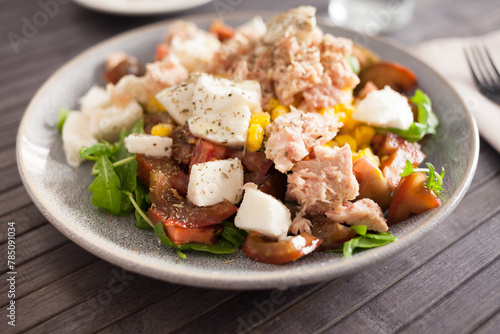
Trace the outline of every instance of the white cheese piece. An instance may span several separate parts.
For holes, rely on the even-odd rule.
[[[156,99],[164,106],[166,110],[178,124],[183,125],[187,122],[189,118],[193,116],[192,110],[193,108],[193,95],[196,83],[201,74],[195,73],[190,75],[188,79],[174,86],[165,89],[156,95]]]
[[[203,74],[199,78],[194,89],[193,100],[193,116],[199,116],[208,112],[223,111],[246,105],[252,113],[259,112],[262,110],[261,105],[261,93],[260,84],[256,81],[249,80],[237,83],[231,81],[226,79],[212,76],[207,74]]]
[[[82,147],[89,147],[99,142],[94,138],[89,130],[89,116],[81,112],[74,111],[69,113],[63,126],[62,133],[63,149],[65,153],[67,164],[73,167],[78,167],[81,162],[79,155],[79,149]]]
[[[381,90],[371,92],[362,100],[358,104],[352,115],[354,120],[366,123],[369,125],[386,128],[389,127],[405,130],[409,128],[413,122],[413,113],[406,97],[393,90],[389,86],[385,86],[385,88]]]
[[[229,110],[217,112],[212,112],[193,117],[188,120],[190,132],[195,136],[203,138],[213,142],[224,144],[231,146],[243,146],[246,142],[251,113],[247,106],[240,106]]]
[[[238,228],[250,231],[255,231],[263,234],[269,237],[279,239],[283,239],[287,236],[288,230],[292,222],[290,212],[286,206],[274,197],[256,189],[249,188],[245,185],[246,189],[242,201],[235,218],[235,224]]]
[[[114,142],[119,139],[119,135],[122,129],[131,129],[134,124],[141,119],[143,112],[142,108],[136,101],[132,101],[122,108],[115,105],[108,107],[109,108],[95,110],[90,117],[90,132],[92,133],[93,137],[99,140],[103,139],[110,142]]]
[[[192,38],[184,39],[179,36],[173,38],[170,43],[170,51],[179,58],[182,65],[190,72],[201,70],[211,61],[215,53],[220,48],[221,42],[213,35],[203,31],[198,31]]]
[[[93,85],[89,90],[84,96],[79,99],[80,106],[80,110],[84,113],[89,115],[93,113],[95,110],[105,108],[111,105],[111,101],[110,96],[107,91],[103,88],[96,85]]]
[[[172,138],[166,137],[155,136],[146,134],[132,134],[124,139],[125,146],[130,153],[143,154],[152,157],[171,157],[171,147],[173,143]]]
[[[194,164],[190,172],[187,197],[194,204],[200,206],[205,206],[214,205],[221,202],[224,198],[236,205],[241,199],[244,173],[241,161],[237,158],[233,159],[219,160],[204,163]]]

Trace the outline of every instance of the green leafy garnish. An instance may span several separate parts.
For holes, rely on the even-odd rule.
[[[342,249],[344,258],[348,258],[351,257],[355,249],[359,248],[366,249],[374,248],[382,246],[397,240],[397,237],[392,235],[389,231],[385,233],[367,233],[363,235],[359,235],[344,243]],[[350,227],[356,231],[353,227],[355,226]]]
[[[358,58],[352,55],[348,55],[347,57],[346,55],[346,60],[349,65],[354,73],[358,75],[360,71],[360,64]]]
[[[349,226],[354,231],[359,234],[357,236],[342,244],[341,248],[333,250],[327,250],[324,252],[342,252],[345,259],[352,256],[353,252],[357,249],[366,249],[379,247],[387,244],[397,240],[398,238],[394,236],[389,232],[383,233],[367,233],[368,230],[366,225]]]
[[[133,206],[135,208],[135,212],[136,222],[135,226],[139,228],[149,230],[153,230],[154,226],[141,207],[144,202],[144,187],[141,186],[136,189],[135,194],[135,199],[133,194],[123,190],[123,194],[127,196],[130,202]]]
[[[89,147],[81,147],[79,150],[80,157],[87,160],[96,161],[98,157],[104,155],[110,158],[116,151],[118,147],[109,143],[110,142],[102,141],[101,142]]]
[[[367,231],[368,230],[366,225],[357,225],[355,226],[351,226],[350,228],[355,231],[358,235],[366,235]]]
[[[88,189],[92,192],[92,205],[98,207],[107,211],[114,215],[120,216],[125,214],[122,210],[121,201],[122,194],[120,188],[121,187],[120,180],[113,168],[111,162],[107,156],[102,155],[97,158],[96,167],[98,174]]]
[[[242,247],[247,235],[247,232],[243,230],[237,228],[233,222],[229,221],[223,221],[224,228],[222,232],[221,236],[234,246],[235,248],[239,248]]]
[[[58,110],[58,119],[57,128],[60,133],[62,133],[62,129],[67,117],[72,111],[72,110],[63,108]]]
[[[406,165],[403,171],[400,175],[400,177],[405,177],[417,172],[423,172],[428,174],[427,182],[423,185],[428,189],[433,191],[436,194],[440,194],[443,190],[442,186],[445,173],[444,167],[443,166],[440,174],[435,171],[435,167],[431,163],[427,162],[426,164],[428,168],[414,168],[410,161],[406,159]]]
[[[391,132],[411,142],[416,142],[422,139],[426,134],[436,134],[436,130],[439,124],[438,118],[432,110],[431,100],[428,95],[424,93],[419,89],[417,89],[413,97],[411,97],[411,101],[417,105],[418,113],[417,122],[412,123],[410,127],[406,130],[404,130],[393,128],[377,128],[378,131],[384,133]]]
[[[160,240],[162,244],[168,247],[176,250],[179,257],[185,259],[186,257],[182,251],[187,251],[191,250],[208,252],[216,254],[227,254],[232,253],[236,250],[230,243],[223,238],[219,238],[218,242],[214,245],[207,245],[195,243],[188,244],[178,245],[171,241],[166,234],[162,223],[157,223],[154,228],[155,233]]]

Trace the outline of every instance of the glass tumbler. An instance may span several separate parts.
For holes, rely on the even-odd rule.
[[[348,28],[370,35],[378,35],[376,34],[391,32],[403,27],[411,21],[415,4],[415,0],[330,0],[329,7],[329,16],[333,23],[339,26]]]

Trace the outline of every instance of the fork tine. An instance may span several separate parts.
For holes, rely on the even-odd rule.
[[[486,65],[486,61],[479,48],[477,45],[475,45],[471,47],[472,51],[472,54],[475,61],[476,67],[479,73],[475,75],[480,75],[482,78],[483,85],[491,85],[494,81],[493,77],[491,75],[490,77],[490,72],[487,66]]]
[[[497,75],[497,76],[496,80],[494,77],[494,81],[498,81],[500,78],[500,74],[496,67],[494,63],[486,46],[484,45],[483,44],[483,48],[488,59],[490,63],[492,68]]]
[[[475,71],[469,54],[468,53],[468,52],[470,53],[471,52],[470,47],[468,51],[467,51],[466,47],[463,50],[468,64],[472,74],[475,83],[479,88],[480,86],[481,88],[482,84],[477,75],[476,76],[476,71]]]

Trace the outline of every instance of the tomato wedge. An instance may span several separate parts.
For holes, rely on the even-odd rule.
[[[211,245],[215,244],[223,230],[223,225],[219,224],[207,226],[186,228],[172,225],[167,225],[163,224],[165,232],[171,241],[178,245],[193,243],[197,243]]]
[[[256,232],[249,232],[243,246],[243,251],[245,255],[257,261],[272,264],[282,264],[294,261],[312,252],[321,244],[322,240],[306,232],[296,236],[294,236],[286,240],[278,241],[272,240]]]
[[[172,186],[169,177],[161,171],[154,170],[151,174],[151,197],[152,205],[148,211],[148,216],[155,224],[161,221],[165,225],[173,225],[186,228],[207,226],[221,223],[225,219],[231,216],[237,211],[237,207],[224,198],[223,202],[211,206],[203,207],[199,207],[191,203],[185,198],[181,196]]]
[[[389,208],[387,220],[388,226],[393,225],[407,219],[412,214],[420,214],[439,206],[441,202],[434,192],[425,187],[424,183],[426,182],[428,176],[424,173],[414,173],[404,178],[402,178],[395,192]]]
[[[229,155],[229,149],[223,146],[214,144],[208,141],[201,139],[196,145],[193,152],[190,163],[190,169],[194,164],[217,160],[224,159]]]
[[[141,154],[137,154],[136,157],[138,164],[138,177],[146,186],[150,186],[150,175],[153,170],[161,171],[169,180],[170,185],[177,190],[180,195],[186,196],[189,179],[188,175],[176,165],[174,161],[168,158],[151,158]]]

